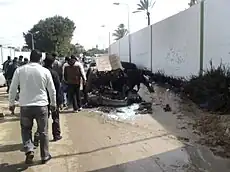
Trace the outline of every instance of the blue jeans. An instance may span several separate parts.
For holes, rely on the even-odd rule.
[[[68,91],[68,85],[64,83],[61,83],[61,91],[62,103],[60,104],[65,104],[66,105],[70,103],[68,99],[67,93]]]

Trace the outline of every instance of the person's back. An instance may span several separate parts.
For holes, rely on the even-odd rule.
[[[48,104],[47,101],[48,99],[46,89],[48,81],[49,70],[41,66],[40,64],[36,63],[30,63],[20,67],[17,72],[21,75],[19,75],[20,85],[20,96],[19,94],[20,100],[20,106],[35,106],[39,105],[43,106]]]
[[[13,78],[14,73],[18,67],[16,59],[14,59],[12,63],[10,63],[6,70],[6,77],[9,81],[10,80]]]
[[[83,79],[83,82],[85,86],[86,79],[85,72],[83,67],[81,63],[76,61],[76,57],[75,56],[71,56],[71,58],[68,63],[63,66],[63,72],[64,80],[68,85],[69,94],[71,98],[70,99],[72,102],[74,111],[76,111],[81,110],[81,106],[80,91],[81,79]],[[75,99],[76,96],[77,102]]]
[[[59,118],[59,108],[58,110],[60,103],[61,105],[60,88],[60,80],[58,74],[55,70],[52,69],[52,65],[54,61],[54,58],[48,54],[47,54],[45,59],[44,62],[44,67],[48,69],[50,71],[54,84],[56,92],[56,96],[57,108],[54,112],[53,110],[51,114],[53,120],[52,127],[53,140],[56,141],[60,140],[62,138],[61,134]],[[37,137],[35,134],[35,140],[39,140],[39,136],[37,133]],[[47,93],[49,97],[49,93],[47,91]]]
[[[78,65],[74,65],[78,62],[75,61],[77,60],[71,59],[67,65],[65,65],[64,73],[64,77],[68,84],[76,84],[80,85],[81,78],[81,74],[80,67]]]
[[[40,148],[41,157],[42,163],[45,163],[51,159],[51,154],[50,156],[49,152],[48,121],[48,107],[49,103],[47,93],[48,92],[50,99],[50,108],[53,112],[56,108],[56,93],[52,77],[49,70],[41,66],[39,63],[43,54],[33,49],[30,56],[31,63],[27,64],[16,69],[12,81],[9,92],[9,108],[12,112],[15,107],[15,99],[17,92],[18,87],[20,86],[19,104],[20,106],[20,120],[21,132],[26,158],[25,163],[32,163],[34,156],[34,145],[31,136],[33,125],[34,118],[37,121],[39,137],[41,141]]]
[[[58,74],[60,79],[62,79],[62,66],[61,62],[60,62],[57,60],[55,60],[53,64],[53,70],[55,70]]]
[[[3,64],[3,71],[5,74],[8,67],[11,62],[11,57],[9,55],[8,58]]]
[[[62,79],[62,66],[61,62],[57,60],[57,56],[59,56],[55,53],[52,53],[52,55],[55,60],[53,63],[53,68],[52,66],[53,70],[55,70],[58,74],[61,81]]]
[[[22,66],[24,64],[23,60],[23,56],[21,55],[20,54],[18,62],[18,66]]]

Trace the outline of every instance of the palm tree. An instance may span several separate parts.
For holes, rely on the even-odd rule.
[[[144,12],[142,11],[146,12],[147,17],[148,21],[148,25],[150,25],[150,9],[154,7],[152,6],[154,6],[156,1],[153,2],[152,0],[140,0],[140,3],[136,5],[138,6],[136,13],[137,12]]]
[[[190,7],[198,3],[198,0],[190,0],[190,4],[189,2],[188,4]]]
[[[124,24],[120,24],[116,30],[115,29],[113,35],[115,38],[115,40],[119,40],[120,39],[126,35],[127,35],[128,31],[125,27],[125,25]]]

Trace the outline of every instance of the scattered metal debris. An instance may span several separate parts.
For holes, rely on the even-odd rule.
[[[165,104],[167,105],[163,108],[165,112],[171,112],[172,110],[170,106],[168,105],[170,104]]]

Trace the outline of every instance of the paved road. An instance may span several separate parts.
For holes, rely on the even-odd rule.
[[[18,118],[7,115],[6,119],[0,121],[0,172],[15,172],[19,171],[34,172],[125,172],[198,172],[198,170],[210,169],[209,163],[202,154],[202,150],[196,148],[189,143],[182,142],[176,135],[183,138],[188,132],[182,132],[177,129],[178,120],[177,116],[170,113],[162,113],[162,109],[155,109],[156,114],[140,116],[135,120],[118,122],[106,119],[94,112],[84,111],[77,114],[65,113],[61,114],[61,125],[63,140],[55,143],[50,142],[50,148],[53,158],[47,165],[41,165],[39,158],[39,150],[36,150],[35,163],[31,166],[24,165],[24,155],[21,151],[22,148],[20,134],[20,127]],[[0,89],[0,98],[3,111],[7,112],[7,102],[6,95]],[[225,172],[223,167],[227,163],[224,161],[215,161],[220,165],[219,169],[223,168],[220,172]],[[215,172],[215,169],[207,171]],[[206,153],[207,157],[212,157]]]

